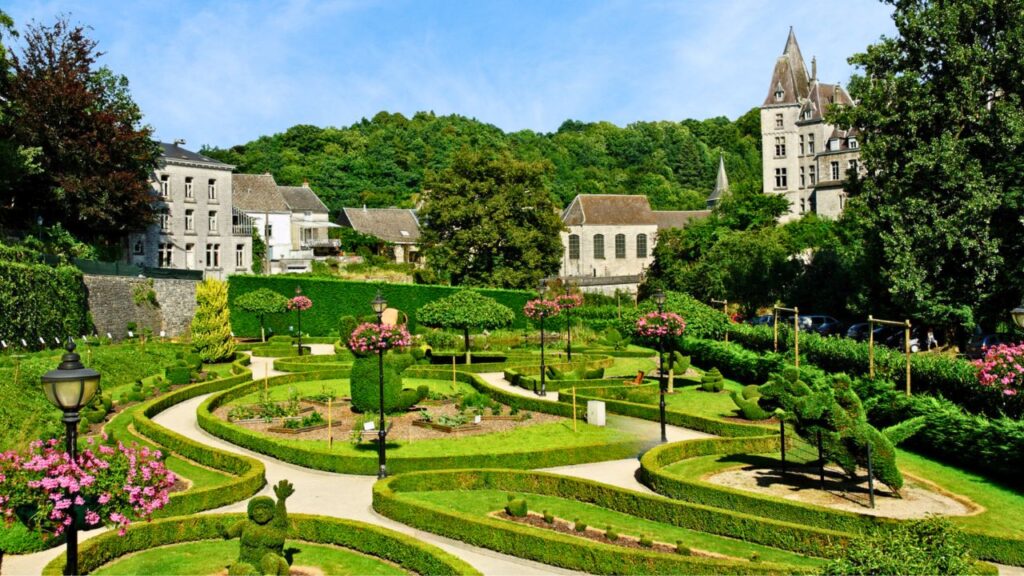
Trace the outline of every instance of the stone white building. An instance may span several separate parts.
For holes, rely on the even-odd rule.
[[[340,244],[338,240],[328,239],[327,228],[338,226],[330,222],[327,208],[306,184],[300,187],[290,187],[278,186],[272,175],[266,174],[233,174],[236,207],[250,220],[267,247],[266,261],[263,268],[266,273],[305,272],[311,271],[313,260],[335,255]]]
[[[133,233],[128,236],[128,262],[144,267],[202,270],[206,277],[226,278],[230,274],[251,272],[251,226],[247,221],[237,222],[233,212],[232,166],[182,148],[183,141],[171,144],[159,142],[162,152],[159,165],[153,175],[152,182],[157,203],[158,221],[143,232]]]
[[[578,285],[585,291],[611,293],[619,290],[635,293],[644,273],[653,261],[653,251],[659,230],[684,227],[695,219],[707,218],[710,210],[688,211],[651,211],[647,197],[642,195],[578,195],[563,212],[562,219],[566,229],[560,234],[564,249],[560,274],[564,281]]]
[[[830,105],[851,106],[855,104],[842,85],[819,82],[814,58],[809,74],[791,27],[782,55],[777,59],[767,95],[761,107],[761,119],[764,193],[784,195],[790,203],[790,212],[782,220],[790,220],[806,213],[813,213],[832,218],[837,217],[844,209],[847,196],[843,186],[849,170],[861,171],[857,133],[840,130],[824,121],[824,115]]]

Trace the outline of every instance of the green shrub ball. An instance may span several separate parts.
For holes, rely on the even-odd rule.
[[[366,357],[357,357],[353,363],[350,376],[352,404],[355,409],[364,412],[376,412],[380,409],[379,359],[377,355]],[[384,368],[384,406],[385,412],[392,412],[399,408],[401,403],[402,378],[389,359],[385,355]]]

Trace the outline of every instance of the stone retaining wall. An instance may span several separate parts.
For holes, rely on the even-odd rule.
[[[162,329],[170,337],[183,335],[188,329],[195,310],[195,293],[197,280],[157,279],[117,276],[84,275],[84,282],[87,288],[89,309],[97,332],[102,335],[109,333],[117,340],[127,336],[127,324],[134,321],[139,332],[148,327],[157,336]],[[151,287],[156,295],[156,306],[146,303],[136,304],[135,293],[148,291]]]

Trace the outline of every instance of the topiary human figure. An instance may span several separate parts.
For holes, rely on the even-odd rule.
[[[289,526],[285,502],[294,492],[294,486],[287,480],[281,480],[274,488],[274,493],[278,498],[276,505],[272,497],[258,496],[251,499],[248,504],[248,519],[239,521],[226,530],[225,537],[230,538],[240,537],[240,552],[237,560],[229,569],[229,576],[269,575],[274,576],[285,576],[289,574],[289,565],[284,556],[284,545],[287,532]]]
[[[789,366],[781,373],[772,374],[768,383],[759,387],[761,408],[770,413],[779,408],[783,409],[785,420],[791,424],[796,434],[813,444],[817,442],[817,434],[821,433],[823,454],[826,460],[837,464],[852,478],[859,466],[867,467],[868,442],[871,446],[871,460],[875,478],[897,493],[904,483],[895,461],[895,448],[888,438],[867,422],[866,415],[859,398],[852,390],[849,377],[844,374],[835,375],[830,382],[826,377],[812,378],[808,383],[801,380],[800,370]]]

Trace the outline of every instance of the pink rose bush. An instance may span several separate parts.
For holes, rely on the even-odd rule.
[[[147,447],[95,445],[89,440],[89,447],[81,451],[76,462],[71,462],[62,443],[52,439],[46,442],[34,441],[25,454],[11,451],[0,454],[0,513],[8,523],[18,519],[45,536],[60,536],[74,520],[76,507],[80,509],[87,527],[104,524],[118,527],[120,536],[133,520],[149,520],[154,512],[164,507],[169,502],[169,490],[177,479],[163,464],[160,452]]]
[[[406,347],[411,344],[411,336],[404,325],[391,325],[383,324],[379,326],[375,323],[363,323],[352,332],[348,342],[348,348],[355,353],[363,355],[375,352]]]
[[[561,309],[557,301],[553,300],[535,299],[527,302],[524,306],[524,314],[529,318],[536,320],[543,318],[549,318],[558,315]]]
[[[579,307],[583,305],[583,297],[581,294],[571,293],[569,294],[562,294],[556,297],[555,301],[560,309],[565,310],[570,310]]]
[[[673,312],[651,312],[637,319],[636,328],[636,333],[642,337],[655,338],[659,338],[665,336],[680,336],[685,329],[686,324],[683,318],[679,315]]]
[[[290,310],[306,311],[312,307],[312,301],[308,297],[300,295],[292,298],[288,301],[287,309]]]
[[[1000,390],[1002,395],[1008,397],[1016,396],[1019,392],[1024,391],[1024,343],[1013,345],[1002,344],[986,348],[986,352],[984,357],[973,362],[978,374],[978,380],[981,385],[990,388]]]

